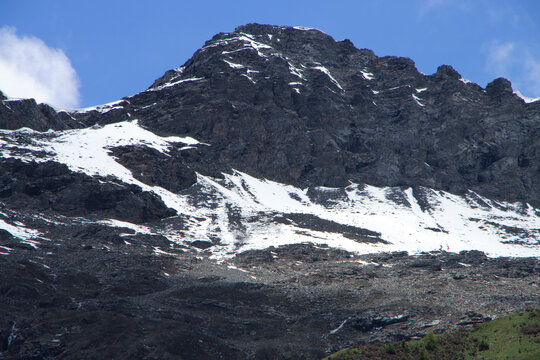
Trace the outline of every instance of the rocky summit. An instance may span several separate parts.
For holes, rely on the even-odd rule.
[[[144,91],[109,104],[79,110],[61,110],[34,101],[10,99],[0,93],[0,358],[18,359],[317,359],[346,346],[379,341],[396,341],[475,324],[512,312],[538,307],[540,233],[540,101],[523,100],[506,79],[498,78],[483,88],[464,79],[451,66],[443,65],[432,75],[420,74],[411,58],[378,57],[369,49],[358,49],[348,40],[338,41],[316,29],[249,24],[228,33],[216,34],[183,65],[167,72]]]

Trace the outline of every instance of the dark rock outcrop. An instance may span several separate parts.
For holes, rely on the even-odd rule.
[[[175,192],[188,188],[196,182],[196,175],[194,170],[184,165],[184,160],[182,159],[186,153],[185,151],[179,152],[172,151],[170,155],[165,155],[152,148],[131,146],[129,147],[117,147],[111,150],[111,153],[117,158],[118,162],[130,169],[135,178],[147,184],[160,186],[169,190]]]
[[[158,220],[162,218],[174,215],[175,211],[166,207],[161,200],[154,194],[142,191],[138,186],[120,183],[114,179],[98,179],[84,174],[71,172],[65,165],[53,162],[37,163],[28,163],[13,159],[7,159],[2,162],[2,172],[0,176],[0,200],[14,210],[36,210],[42,212],[53,212],[68,216],[74,216],[113,218],[138,223]]]
[[[58,112],[48,105],[44,104],[37,104],[34,99],[16,100],[8,100],[2,94],[0,97],[0,128],[12,130],[27,127],[39,131],[45,131],[50,129],[57,130],[62,130],[77,127],[82,127],[86,125],[77,121],[66,112]]]

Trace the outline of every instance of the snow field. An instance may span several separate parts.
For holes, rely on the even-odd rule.
[[[220,180],[198,174],[197,187],[207,196],[205,201],[197,200],[186,194],[177,194],[160,187],[147,185],[134,178],[130,170],[118,163],[108,150],[114,147],[132,145],[152,147],[166,155],[173,143],[180,143],[189,148],[205,145],[190,137],[161,137],[140,127],[135,120],[96,127],[64,131],[41,133],[26,129],[11,131],[1,129],[0,134],[6,141],[0,143],[3,155],[19,157],[26,161],[55,161],[66,164],[71,170],[91,175],[112,176],[125,183],[134,184],[159,196],[166,205],[185,217],[189,226],[187,230],[176,229],[172,226],[148,226],[131,224],[112,219],[101,223],[113,226],[130,228],[139,233],[158,233],[177,243],[189,244],[193,241],[220,238],[220,243],[208,249],[215,258],[229,257],[240,251],[305,242],[323,244],[361,254],[383,251],[407,251],[413,254],[421,252],[443,250],[453,252],[464,250],[480,250],[491,256],[540,256],[540,218],[530,205],[496,203],[472,193],[463,197],[441,191],[424,189],[429,207],[423,210],[412,189],[380,188],[368,185],[351,184],[346,189],[315,188],[316,193],[339,194],[330,206],[325,206],[308,197],[308,190],[255,177],[236,171]],[[337,232],[318,231],[292,223],[275,222],[273,217],[288,214],[307,214],[325,220],[378,232],[387,244],[380,242],[358,242]],[[16,155],[4,150],[12,145],[8,140],[20,135],[34,136],[32,141],[17,147],[32,150],[44,150],[48,153],[46,157],[31,159],[28,154]],[[0,227],[23,239],[29,240],[38,234],[34,230],[0,221]],[[389,199],[389,194],[399,192],[408,204],[398,203]],[[504,226],[528,230],[527,236],[505,231]],[[242,220],[240,224],[230,220],[231,211],[236,213]],[[517,240],[518,244],[504,243]]]

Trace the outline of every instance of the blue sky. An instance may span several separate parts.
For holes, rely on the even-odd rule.
[[[540,1],[464,0],[292,1],[151,1],[125,1],[19,0],[2,2],[0,14],[0,89],[12,97],[34,97],[61,107],[84,107],[110,102],[142,91],[167,70],[181,65],[215,33],[233,31],[236,26],[252,22],[319,28],[338,40],[348,38],[359,48],[371,48],[377,56],[393,55],[411,57],[420,71],[431,75],[440,64],[450,64],[465,78],[484,86],[499,75],[512,81],[514,89],[530,97],[540,97]]]

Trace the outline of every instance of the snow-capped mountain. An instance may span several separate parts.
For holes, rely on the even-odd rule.
[[[151,276],[177,285],[179,268],[202,276],[195,283],[216,283],[214,271],[228,283],[257,282],[273,286],[285,283],[280,271],[296,264],[303,269],[293,271],[295,279],[349,264],[399,266],[467,269],[471,266],[487,266],[487,273],[501,264],[497,257],[514,257],[522,277],[536,276],[540,251],[540,136],[540,101],[525,101],[514,93],[507,79],[497,79],[484,89],[465,80],[449,66],[443,65],[432,75],[419,74],[410,58],[376,57],[371,50],[357,50],[349,40],[337,41],[315,29],[251,24],[214,36],[181,67],[169,71],[143,92],[110,104],[77,110],[58,110],[31,100],[10,100],[0,95],[0,259],[12,277],[0,292],[18,312],[20,298],[45,298],[45,286],[61,286],[63,275],[50,268],[74,270],[66,264],[79,261],[84,277],[73,280],[110,289],[115,280],[92,265],[114,255],[115,262],[127,262],[133,272],[145,271],[143,263],[159,264]],[[325,314],[325,325],[313,325],[314,333],[323,328],[325,351],[346,344],[356,336],[343,326],[365,321],[343,311],[335,318]],[[266,345],[242,345],[208,325],[196,336],[212,343],[211,359],[227,352],[231,357],[254,356]],[[32,321],[22,317],[5,324],[7,345],[0,349],[11,354],[30,353],[28,342],[22,334]],[[22,278],[17,267],[23,261],[36,263],[57,275],[35,276],[42,290],[26,284],[22,290],[9,282]],[[50,306],[84,309],[97,297],[80,290],[65,290],[71,300]],[[505,312],[504,301],[491,299],[494,303],[470,304],[469,311]],[[137,283],[135,290],[122,287],[114,296],[139,296],[154,285]],[[309,258],[318,252],[330,262],[307,266],[297,251]],[[389,311],[387,325],[408,321],[409,317]],[[404,307],[428,324],[433,314]],[[140,352],[159,357],[158,345]],[[260,264],[261,257],[276,262],[273,269]],[[309,351],[321,351],[309,337]],[[331,280],[330,294],[342,293]],[[457,322],[450,315],[442,322],[448,326]],[[409,336],[422,327],[409,324]],[[111,265],[111,272],[118,273],[124,265]],[[426,253],[438,254],[439,258],[426,260]],[[67,349],[50,345],[59,354]],[[191,355],[203,349],[188,347]],[[384,311],[394,307],[388,299]],[[16,337],[23,342],[11,346]],[[245,328],[237,324],[226,329]],[[419,258],[428,265],[417,265]],[[413,257],[400,258],[406,252]]]

